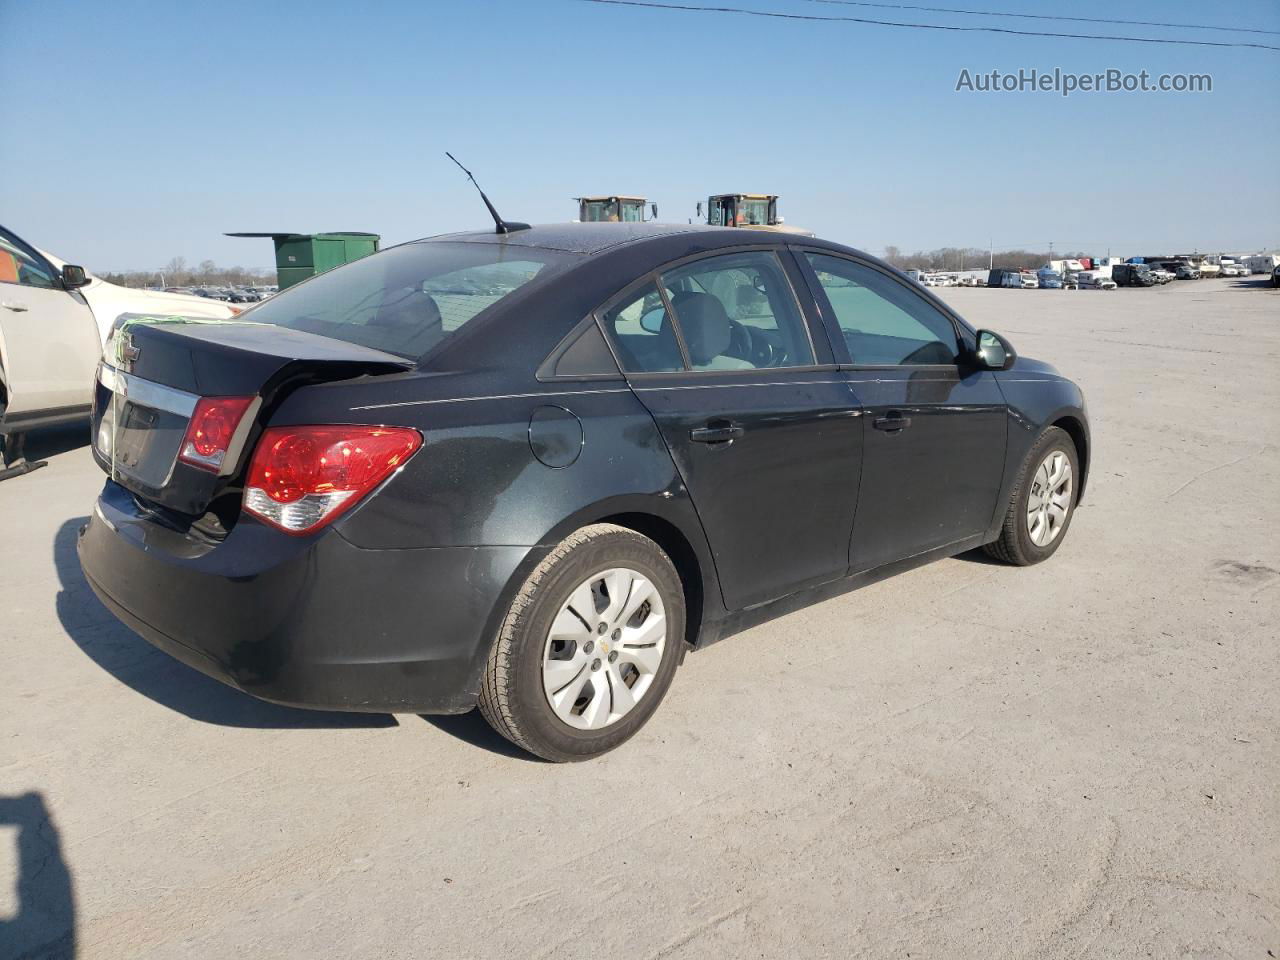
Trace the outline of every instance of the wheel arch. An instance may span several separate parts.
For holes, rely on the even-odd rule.
[[[669,521],[651,513],[629,512],[602,517],[599,522],[610,523],[633,530],[658,544],[671,560],[680,578],[685,598],[686,615],[685,641],[688,648],[694,647],[700,632],[704,612],[705,594],[704,573],[694,546],[679,528]]]
[[[562,520],[540,542],[549,549],[579,528],[596,523],[612,523],[635,531],[657,543],[671,559],[680,577],[686,600],[686,642],[695,647],[704,626],[726,616],[714,561],[699,519],[686,492],[682,490],[672,496],[624,496],[603,500]]]
[[[1089,434],[1082,420],[1073,415],[1064,415],[1051,422],[1050,426],[1060,428],[1069,435],[1076,449],[1080,468],[1080,475],[1077,491],[1077,503],[1083,497],[1088,476],[1090,459]]]

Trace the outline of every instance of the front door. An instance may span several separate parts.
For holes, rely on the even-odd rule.
[[[25,415],[90,406],[94,372],[102,348],[92,312],[80,295],[61,288],[60,272],[41,255],[13,235],[0,228],[0,362],[7,399],[1,417],[8,428],[18,427]]]
[[[812,269],[811,280],[823,291],[822,310],[831,320],[848,355],[846,369],[852,389],[865,408],[862,481],[850,549],[850,571],[859,572],[978,536],[989,529],[1002,480],[1007,429],[1007,405],[992,373],[967,366],[956,323],[904,280],[870,264],[810,250],[803,255]]]
[[[802,587],[841,577],[845,572],[863,443],[861,412],[844,377],[831,365],[817,366],[811,337],[786,270],[774,251],[754,250],[701,258],[661,272],[655,279],[623,295],[601,318],[634,390],[656,421],[690,494],[711,546],[727,608],[739,609],[772,600]]]

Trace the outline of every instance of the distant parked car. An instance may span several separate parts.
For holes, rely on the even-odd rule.
[[[996,287],[1019,288],[1023,287],[1022,275],[1018,270],[995,268],[990,271],[987,283],[987,287]]]
[[[0,478],[33,469],[22,461],[22,439],[28,430],[88,420],[96,370],[105,340],[120,315],[128,313],[227,318],[238,312],[228,306],[181,294],[125,288],[97,278],[79,266],[69,265],[0,227],[0,436],[6,440]]]
[[[1175,271],[1176,278],[1180,280],[1191,279],[1200,279],[1201,275],[1200,271],[1195,267],[1188,263],[1183,262],[1178,264]]]
[[[1144,264],[1126,264],[1116,264],[1112,268],[1112,279],[1120,286],[1134,286],[1147,287],[1155,285],[1159,282],[1152,274],[1151,270]]]
[[[1280,266],[1280,255],[1272,254],[1259,254],[1244,258],[1244,262],[1250,269],[1252,273],[1270,276],[1276,266]]]
[[[230,291],[229,296],[229,301],[233,303],[254,303],[258,302],[260,298],[258,294],[248,290],[237,290]]]
[[[1092,271],[1084,271],[1076,275],[1080,289],[1116,290],[1117,286],[1116,282],[1099,274]]]
[[[1058,271],[1047,268],[1044,268],[1037,272],[1038,285],[1042,289],[1063,289],[1063,277]]]
[[[1273,268],[1271,276],[1271,283],[1273,287],[1280,287],[1280,266]]]
[[[1238,277],[1249,276],[1251,272],[1248,268],[1241,264],[1233,262],[1225,262],[1221,264],[1221,275],[1224,277]]]
[[[1176,278],[1174,273],[1160,264],[1148,264],[1148,271],[1158,284],[1163,284],[1171,282]]]

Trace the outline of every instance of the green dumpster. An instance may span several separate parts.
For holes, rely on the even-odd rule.
[[[242,232],[225,234],[234,237],[271,238],[275,245],[278,287],[282,290],[312,276],[364,257],[379,250],[380,235],[362,232],[332,232],[315,234]]]

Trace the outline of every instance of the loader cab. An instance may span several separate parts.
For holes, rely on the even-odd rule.
[[[591,196],[576,198],[579,205],[578,220],[582,222],[621,222],[638,223],[657,218],[657,205],[648,203],[647,198],[630,196]],[[650,216],[646,218],[646,206],[649,207]]]
[[[777,226],[778,222],[777,213],[777,195],[732,194],[711,196],[708,200],[708,225],[736,227],[742,226],[755,227]]]
[[[777,213],[777,195],[754,194],[725,194],[708,197],[706,222],[711,226],[732,227],[744,227],[813,236],[812,232],[798,228],[784,225],[784,221]],[[701,220],[702,210],[699,203],[698,215]]]

